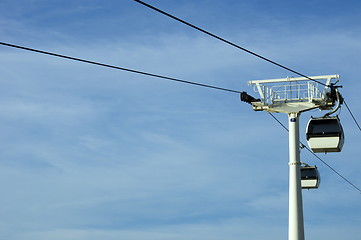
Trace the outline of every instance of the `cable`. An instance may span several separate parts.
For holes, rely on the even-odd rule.
[[[257,57],[277,66],[287,70],[291,72],[306,78],[317,83],[327,87],[333,87],[333,85],[327,85],[321,82],[311,78],[297,71],[291,69],[274,61],[271,60],[245,48],[238,45],[227,40],[212,33],[183,20],[177,17],[157,8],[142,1],[138,0],[134,0],[134,1],[143,5],[158,12],[171,18],[188,26],[206,34],[223,42],[239,49]],[[345,103],[346,106],[355,122],[360,130],[361,130],[360,126],[357,122],[351,111]]]
[[[146,3],[142,1],[138,0],[134,0],[134,1],[139,3],[162,14],[167,16],[175,20],[193,28],[206,34],[221,41],[239,49],[257,57],[277,66],[287,70],[298,75],[299,75],[308,79],[324,86],[329,86],[321,82],[311,78],[301,73],[291,69],[287,67],[269,59],[258,54],[245,48],[240,46],[225,39],[209,32],[192,24],[172,15],[166,12]]]
[[[239,91],[225,88],[204,84],[188,81],[160,75],[145,72],[116,66],[111,65],[82,59],[68,56],[58,54],[44,51],[16,45],[3,42],[0,42],[0,44],[6,46],[20,49],[34,52],[52,56],[57,57],[63,58],[86,63],[101,66],[129,72],[160,78],[168,80],[175,81],[183,83],[188,84],[204,87],[230,92],[237,93],[241,94],[243,92]],[[360,130],[361,130],[360,126],[357,121],[352,112],[345,101],[344,100],[345,105],[347,108],[349,112],[359,129]],[[270,115],[277,121],[286,129],[284,125],[275,118],[271,113]]]
[[[361,189],[355,185],[350,181],[343,176],[337,171],[323,160],[313,152],[307,146],[301,142],[300,142],[302,147],[307,149],[310,153],[318,159],[335,173],[349,184],[354,188],[360,192],[361,194]],[[288,132],[289,131],[287,127],[282,123],[271,113],[268,113]]]
[[[338,172],[323,160],[313,152],[309,148],[304,145],[305,148],[314,156],[318,159],[329,168],[334,172],[340,177],[348,183],[357,190],[361,193],[361,189],[359,188],[347,179],[344,177]]]
[[[145,72],[126,68],[116,66],[97,62],[87,60],[68,56],[50,52],[35,49],[16,45],[3,42],[0,42],[0,44],[6,46],[20,49],[24,50],[38,53],[52,56],[71,60],[86,63],[100,66],[115,69],[134,73],[164,79],[183,83],[188,84],[204,87],[213,89],[225,91],[235,93],[241,93],[241,91],[234,90],[215,86],[199,83],[184,80],[155,74]]]
[[[343,100],[343,102],[348,110],[355,123],[361,132],[361,130],[360,125],[358,123],[352,112],[348,106],[345,100]]]
[[[272,113],[268,112],[270,116],[272,116],[284,129],[288,132],[289,131],[287,127],[276,118]]]

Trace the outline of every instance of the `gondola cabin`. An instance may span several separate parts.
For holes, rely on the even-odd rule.
[[[307,126],[306,133],[306,138],[309,146],[314,153],[318,153],[323,152],[325,153],[330,152],[341,152],[344,142],[344,133],[340,122],[338,117],[325,117],[323,118],[311,118]]]
[[[306,167],[301,167],[301,185],[302,189],[316,189],[319,187],[320,181],[320,176],[316,166],[304,166]]]

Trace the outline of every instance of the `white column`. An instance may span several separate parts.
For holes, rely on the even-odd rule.
[[[303,213],[302,198],[301,179],[300,164],[301,166],[300,157],[300,152],[299,145],[300,147],[299,136],[299,113],[289,113],[288,118],[289,116],[289,230],[288,234],[289,236],[288,240],[304,240],[304,226]]]

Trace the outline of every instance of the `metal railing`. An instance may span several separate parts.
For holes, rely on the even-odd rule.
[[[319,101],[325,99],[324,89],[321,91],[318,84],[310,81],[308,82],[293,82],[285,84],[279,85],[274,85],[268,84],[269,86],[264,85],[266,84],[260,84],[257,86],[255,86],[255,91],[258,91],[262,97],[260,98],[264,104],[270,104],[284,102],[312,102],[314,99]]]

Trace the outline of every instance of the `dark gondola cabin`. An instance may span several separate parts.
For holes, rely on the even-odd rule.
[[[318,153],[323,152],[325,153],[330,152],[341,152],[344,142],[344,135],[342,127],[338,117],[325,117],[323,118],[311,118],[308,124],[306,134],[307,141],[309,146],[314,153]]]
[[[319,187],[320,181],[320,176],[316,166],[303,166],[305,167],[301,167],[301,185],[302,189],[316,189]]]

